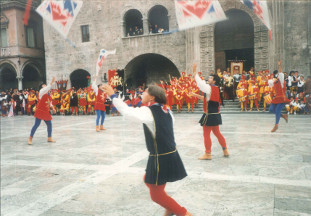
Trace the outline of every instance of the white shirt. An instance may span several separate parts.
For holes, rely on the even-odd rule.
[[[155,130],[154,127],[154,119],[151,110],[147,107],[146,106],[133,108],[134,107],[130,107],[125,103],[124,103],[122,99],[118,98],[113,98],[112,102],[117,109],[126,119],[146,124],[146,125],[150,130],[152,133],[153,135]],[[174,124],[174,118],[170,110],[170,114]]]
[[[211,86],[208,84],[197,75],[199,74],[196,74],[195,79],[198,87],[202,92],[206,93],[206,98],[208,102],[210,100],[211,90]]]
[[[291,87],[292,85],[293,77],[292,76],[288,76],[288,86]]]
[[[51,88],[51,85],[50,84],[40,90],[39,93],[39,99],[41,99],[43,95],[47,94]]]
[[[303,87],[303,86],[305,82],[304,80],[299,80],[297,84],[297,87]]]

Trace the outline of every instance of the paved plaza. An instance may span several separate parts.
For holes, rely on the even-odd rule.
[[[95,132],[95,116],[54,116],[53,121],[53,137],[58,142],[51,144],[46,142],[47,138],[46,126],[43,121],[34,137],[32,147],[26,143],[35,118],[27,115],[10,118],[1,118],[1,215],[8,216],[36,216],[88,216],[92,215],[109,216],[163,216],[164,210],[151,201],[147,187],[143,184],[143,176],[148,156],[143,135],[142,125],[124,120],[121,116],[115,117],[107,116],[105,123],[106,131]],[[255,215],[280,216],[311,215],[311,117],[302,115],[290,116],[288,125],[282,118],[277,133],[270,132],[274,124],[274,115],[266,114],[224,114],[221,130],[226,139],[231,156],[225,159],[217,139],[212,135],[213,145],[212,149],[213,161],[201,161],[197,159],[204,152],[202,128],[197,123],[201,115],[195,114],[176,114],[174,129],[178,149],[187,171],[188,177],[178,182],[167,184],[167,192],[195,216],[224,216],[228,215],[248,216]]]

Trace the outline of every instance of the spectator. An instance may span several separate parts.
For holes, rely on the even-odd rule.
[[[158,25],[155,25],[153,31],[153,33],[158,33]]]
[[[131,27],[130,27],[128,31],[127,37],[128,36],[133,36],[133,31]]]
[[[298,94],[301,93],[303,93],[304,89],[304,85],[305,83],[303,75],[300,75],[299,79],[297,83]]]

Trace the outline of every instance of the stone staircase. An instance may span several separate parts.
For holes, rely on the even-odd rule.
[[[240,109],[240,103],[237,98],[235,101],[229,100],[224,100],[224,106],[221,105],[220,109],[222,114],[263,114],[267,112],[269,107],[267,105],[266,112],[262,112],[263,108],[263,103],[262,101],[259,107],[260,111],[259,112],[256,110],[255,103],[253,109],[251,112],[241,112]],[[194,114],[202,114],[203,112],[203,103],[204,102],[200,101],[199,102],[195,108],[194,109]],[[187,113],[187,107],[188,106],[184,105],[181,112],[179,113]],[[173,110],[174,114],[177,114],[176,107],[177,106],[173,106]],[[249,103],[248,105],[248,111],[249,109]]]

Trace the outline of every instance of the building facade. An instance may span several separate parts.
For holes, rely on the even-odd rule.
[[[219,68],[223,70],[228,66],[230,60],[245,60],[245,70],[254,67],[256,71],[269,69],[271,71],[277,68],[277,61],[282,59],[284,71],[297,70],[306,76],[311,74],[311,1],[270,0],[268,4],[272,29],[272,40],[269,39],[268,30],[252,11],[238,0],[223,0],[219,1],[229,20],[219,23],[178,32],[178,28],[175,13],[174,0],[160,0],[118,0],[114,1],[102,0],[84,1],[82,7],[67,37],[75,46],[69,43],[52,27],[44,21],[44,38],[47,82],[54,76],[59,80],[68,80],[69,86],[78,83],[87,83],[86,78],[94,76],[97,59],[100,49],[112,50],[116,49],[117,53],[108,57],[105,61],[100,72],[101,81],[107,81],[107,70],[112,69],[125,69],[125,79],[129,89],[143,84],[161,80],[168,80],[169,76],[180,76],[181,71],[191,72],[191,66],[195,61],[198,65],[199,69],[205,76]]]
[[[45,65],[44,38],[43,40],[43,25],[41,17],[33,10],[39,5],[40,1],[33,1],[32,8],[27,26],[25,26],[23,21],[25,10],[27,0],[20,0],[18,1],[1,1],[1,12],[0,16],[1,26],[1,45],[0,68],[0,89],[19,88],[17,89],[30,88],[38,88],[39,84],[46,80]]]

